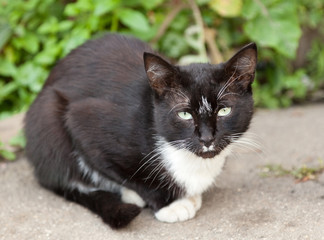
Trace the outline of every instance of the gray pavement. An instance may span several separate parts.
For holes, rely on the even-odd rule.
[[[320,160],[324,160],[324,104],[297,107],[281,110],[257,110],[251,128],[249,132],[254,133],[262,146],[262,153],[256,149],[246,149],[238,148],[238,154],[228,159],[224,171],[218,179],[215,188],[204,194],[202,208],[194,219],[182,223],[168,224],[155,220],[150,210],[146,209],[126,228],[118,231],[112,230],[97,217],[86,209],[76,204],[68,202],[41,188],[34,179],[31,168],[24,157],[13,163],[0,163],[0,239],[65,239],[106,239],[113,240],[150,239],[279,239],[324,239],[324,174],[319,175],[317,180],[297,183],[293,177],[261,177],[262,167],[268,164],[279,164],[287,169],[303,167],[303,165],[318,166]],[[8,138],[4,130],[10,128],[13,134],[20,125],[21,117],[0,123],[0,135],[1,139]]]

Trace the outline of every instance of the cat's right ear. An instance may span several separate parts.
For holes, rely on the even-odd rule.
[[[250,43],[237,52],[230,60],[226,62],[225,67],[225,71],[229,78],[231,78],[235,80],[237,84],[238,84],[246,88],[252,83],[255,74],[257,62],[257,47],[255,43]]]
[[[173,81],[176,73],[176,71],[175,67],[160,57],[151,53],[144,52],[143,58],[144,60],[144,64],[146,73],[149,80],[149,83],[152,89],[155,90],[158,95],[162,95],[165,91],[166,90],[175,87],[176,83]]]

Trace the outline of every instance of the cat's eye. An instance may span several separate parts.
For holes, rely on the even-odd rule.
[[[177,113],[180,118],[184,120],[191,120],[192,119],[192,115],[190,113],[186,112],[179,112]]]
[[[218,112],[218,116],[220,117],[223,117],[229,115],[231,112],[231,107],[223,107],[225,108],[221,108]]]

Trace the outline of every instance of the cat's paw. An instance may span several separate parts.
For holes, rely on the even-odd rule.
[[[197,195],[191,197],[180,199],[173,202],[169,205],[161,209],[155,213],[155,216],[159,221],[172,223],[174,222],[185,221],[190,219],[194,217],[196,213],[200,208],[202,203],[202,199],[201,195]]]
[[[100,214],[104,222],[108,223],[112,228],[117,229],[127,226],[141,211],[141,208],[133,204],[130,204],[122,203],[111,208],[111,206],[105,207],[101,210]]]
[[[122,202],[130,204],[134,204],[138,206],[139,207],[144,207],[146,204],[144,200],[134,191],[124,187],[121,190],[121,198]]]

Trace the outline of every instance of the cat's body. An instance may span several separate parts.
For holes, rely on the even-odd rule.
[[[201,205],[201,194],[212,185],[216,176],[220,173],[226,157],[230,151],[230,142],[246,131],[252,116],[253,108],[251,86],[254,76],[256,61],[256,48],[253,44],[244,48],[227,63],[218,65],[200,64],[178,67],[172,65],[155,55],[148,45],[138,40],[118,35],[109,34],[102,38],[90,41],[73,51],[54,68],[41,92],[28,112],[25,121],[25,129],[27,140],[26,154],[31,163],[35,166],[35,173],[42,185],[66,197],[87,207],[101,216],[103,220],[113,227],[123,227],[140,212],[140,208],[146,206],[151,207],[159,220],[168,222],[181,221],[192,218]]]

